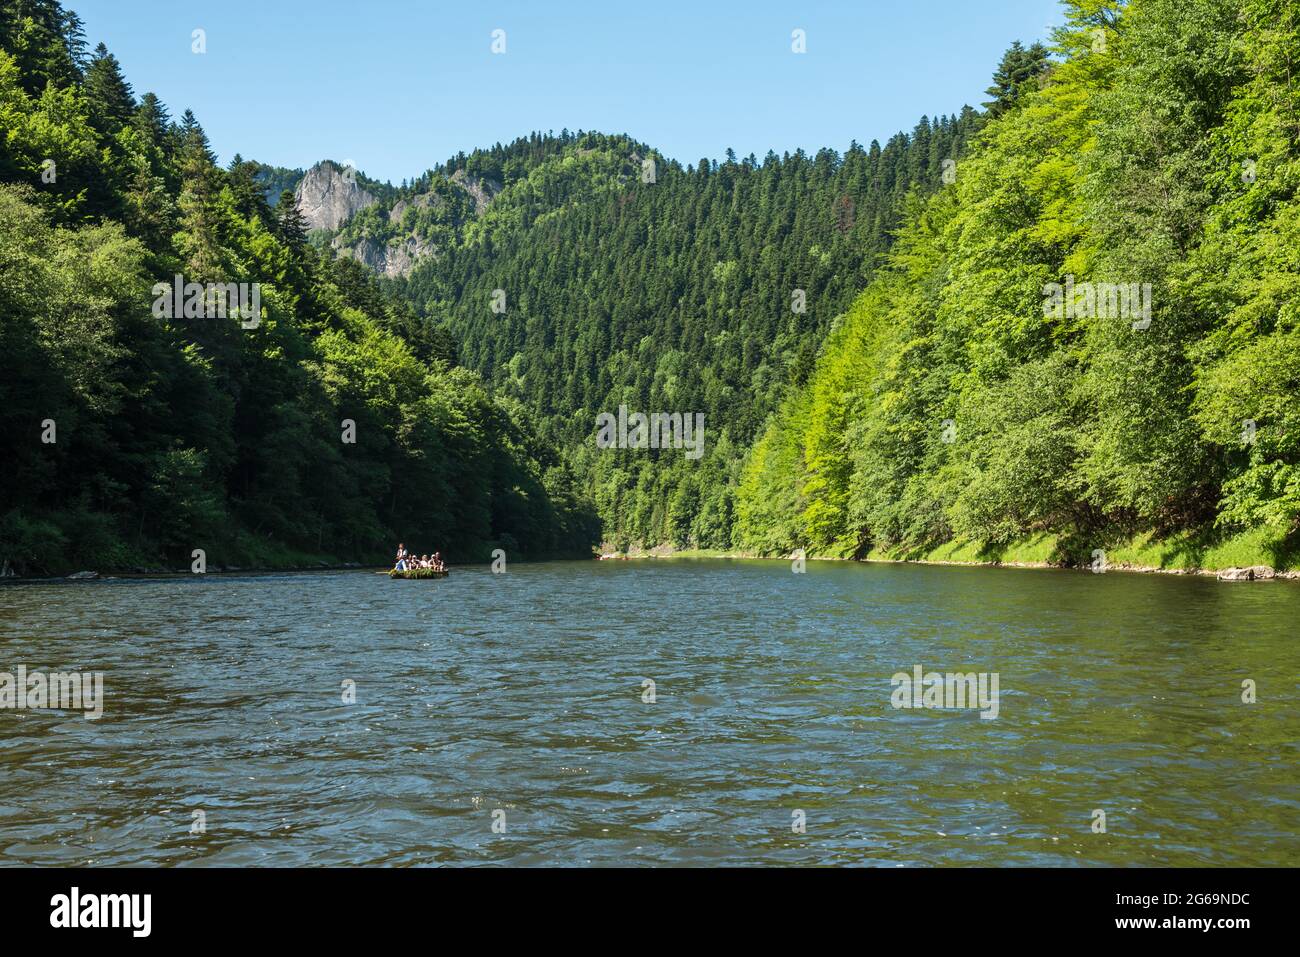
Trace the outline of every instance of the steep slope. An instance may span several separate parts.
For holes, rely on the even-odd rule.
[[[335,231],[359,212],[377,202],[377,198],[359,183],[354,169],[341,167],[331,161],[323,161],[312,167],[297,184],[294,195],[299,209],[310,229]]]
[[[338,255],[355,259],[384,278],[407,277],[423,258],[436,255],[441,245],[453,240],[465,223],[482,214],[502,187],[499,182],[472,175],[462,168],[451,175],[428,174],[415,184],[398,189],[369,180],[357,171],[325,160],[313,167],[296,185],[295,202],[309,229],[321,243],[327,242]]]
[[[218,169],[202,126],[189,111],[173,123],[156,96],[136,96],[106,47],[85,59],[75,19],[54,0],[0,0],[0,448],[6,452],[0,490],[0,568],[42,575],[79,568],[184,567],[386,559],[397,540],[462,559],[486,559],[495,546],[512,556],[589,555],[596,529],[555,452],[536,443],[536,428],[518,402],[492,394],[478,375],[454,363],[454,349],[443,335],[413,326],[414,314],[352,260],[324,255],[307,241],[307,226],[295,203],[273,210],[265,199],[268,186],[292,183],[297,173],[242,161]],[[304,176],[298,193],[324,224],[365,214],[393,190],[360,178],[351,184],[336,164],[322,164]],[[175,310],[170,286],[177,275],[202,291]]]
[[[1071,3],[1055,41],[1060,59],[1041,88],[1028,91],[985,128],[949,188],[912,208],[889,263],[829,341],[807,386],[787,399],[748,458],[740,484],[738,536],[741,545],[774,554],[799,546],[839,554],[961,554],[988,559],[1038,549],[1037,560],[1201,567],[1229,564],[1300,565],[1300,339],[1297,335],[1300,150],[1292,65],[1300,55],[1300,4],[1292,0],[1133,0],[1128,4]]]
[[[734,476],[741,454],[790,382],[802,382],[832,321],[867,283],[898,219],[903,199],[911,189],[934,190],[982,120],[969,108],[958,117],[922,121],[912,133],[840,155],[831,150],[682,166],[627,136],[590,133],[534,134],[510,144],[454,157],[395,194],[394,200],[361,210],[332,238],[335,245],[395,280],[390,285],[431,324],[446,328],[459,345],[460,359],[526,406],[538,419],[546,446],[559,449],[583,477],[613,539],[719,546],[730,544]],[[595,418],[622,405],[634,410],[705,416],[705,456],[685,463],[681,454],[594,449]]]

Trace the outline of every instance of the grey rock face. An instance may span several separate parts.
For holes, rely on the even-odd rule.
[[[355,182],[353,173],[330,161],[322,161],[308,171],[299,184],[295,193],[297,204],[310,228],[336,232],[359,211],[378,202],[377,198]],[[378,273],[391,278],[409,275],[421,258],[438,255],[436,246],[420,236],[412,229],[406,236],[386,240],[373,237],[345,240],[337,235],[331,244],[338,254],[352,257]],[[502,187],[501,183],[476,177],[460,169],[450,179],[473,200],[476,215],[481,216]],[[386,213],[387,221],[402,231],[403,220],[410,209],[441,207],[444,199],[433,193],[425,193],[397,201]]]
[[[492,199],[502,188],[501,184],[489,179],[480,179],[467,173],[462,169],[452,175],[451,180],[469,193],[475,201],[476,214],[481,216]]]
[[[1230,568],[1221,570],[1217,574],[1218,580],[1229,581],[1248,581],[1273,579],[1276,575],[1275,570],[1268,566],[1252,566],[1244,568]]]
[[[403,241],[397,241],[387,244],[372,238],[365,239],[350,247],[337,243],[335,247],[341,255],[351,256],[376,272],[391,278],[409,275],[418,260],[435,252],[434,247],[411,235]]]
[[[295,192],[297,205],[311,229],[335,230],[362,209],[375,203],[377,199],[355,181],[355,172],[343,169],[331,161],[323,161],[310,169],[300,182]]]
[[[400,225],[407,210],[411,208],[434,207],[440,206],[443,200],[431,194],[420,194],[409,200],[399,200],[388,213],[388,219],[390,223]]]

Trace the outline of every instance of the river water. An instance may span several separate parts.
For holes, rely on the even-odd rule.
[[[395,581],[364,571],[0,586],[0,670],[103,672],[105,709],[97,721],[71,710],[0,709],[0,864],[403,865],[429,864],[1300,865],[1300,670],[1297,665],[1300,582],[1226,583],[1197,578],[1056,571],[809,562],[803,575],[784,562],[663,561],[514,564],[497,576],[484,567],[458,568],[444,581]],[[891,675],[923,671],[997,674],[997,717],[968,708],[893,708]],[[1258,700],[1241,700],[1248,679]]]

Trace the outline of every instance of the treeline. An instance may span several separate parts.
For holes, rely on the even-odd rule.
[[[427,211],[406,213],[409,222],[428,223],[437,252],[394,286],[431,324],[445,326],[461,345],[461,360],[533,412],[546,446],[563,450],[598,509],[609,540],[727,548],[732,542],[736,478],[744,452],[791,384],[805,381],[829,326],[865,286],[892,238],[908,193],[935,191],[982,122],[983,114],[967,108],[957,116],[922,120],[912,132],[840,154],[832,151],[701,161],[684,167],[627,136],[582,132],[532,136],[453,160],[413,186],[435,191],[460,169],[503,187],[480,216],[440,199]],[[598,413],[628,410],[706,415],[706,456],[688,461],[680,451],[597,450],[593,438]],[[364,224],[382,230],[383,210],[374,206]],[[1041,62],[1045,51],[1019,53]]]
[[[309,245],[293,203],[267,203],[267,167],[240,161],[218,169],[199,121],[188,111],[175,122],[152,93],[137,98],[104,45],[88,52],[79,20],[54,0],[0,0],[0,446],[5,452],[0,486],[0,561],[21,572],[46,573],[78,568],[189,567],[193,549],[203,549],[211,566],[386,558],[397,539],[462,560],[501,546],[511,555],[587,554],[599,531],[594,515],[579,503],[572,477],[514,398],[493,396],[474,372],[452,365],[454,350],[438,339],[413,349],[399,333],[414,322],[411,309],[385,294],[362,266],[322,256]],[[180,274],[188,284],[259,284],[260,315],[254,319],[166,317],[153,287]]]
[[[770,554],[798,547],[844,555],[920,551],[951,540],[978,543],[990,556],[1028,536],[1052,535],[1058,559],[1088,561],[1090,550],[1144,537],[1202,547],[1231,536],[1250,536],[1280,561],[1293,549],[1300,507],[1300,143],[1300,5],[1293,0],[1072,0],[1055,38],[1056,59],[1039,83],[1031,84],[976,136],[951,185],[913,202],[887,265],[829,335],[807,385],[794,391],[771,417],[745,462],[737,504],[737,542]]]

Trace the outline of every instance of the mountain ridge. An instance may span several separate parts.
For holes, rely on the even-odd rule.
[[[520,403],[540,425],[539,442],[561,453],[580,476],[614,539],[691,542],[713,548],[730,543],[732,480],[743,454],[787,387],[809,372],[826,333],[868,282],[912,191],[933,192],[983,120],[969,107],[955,116],[922,119],[911,132],[841,154],[833,150],[713,160],[683,165],[626,135],[583,132],[522,137],[505,146],[463,154],[357,211],[334,233],[317,237],[340,254],[366,262],[417,315],[405,334],[413,339],[436,327],[457,343],[458,360],[490,382],[495,392]],[[710,424],[710,451],[692,473],[672,458],[623,451],[593,457],[590,439],[596,414],[619,408],[703,413]],[[475,184],[491,184],[487,197],[471,195]]]

